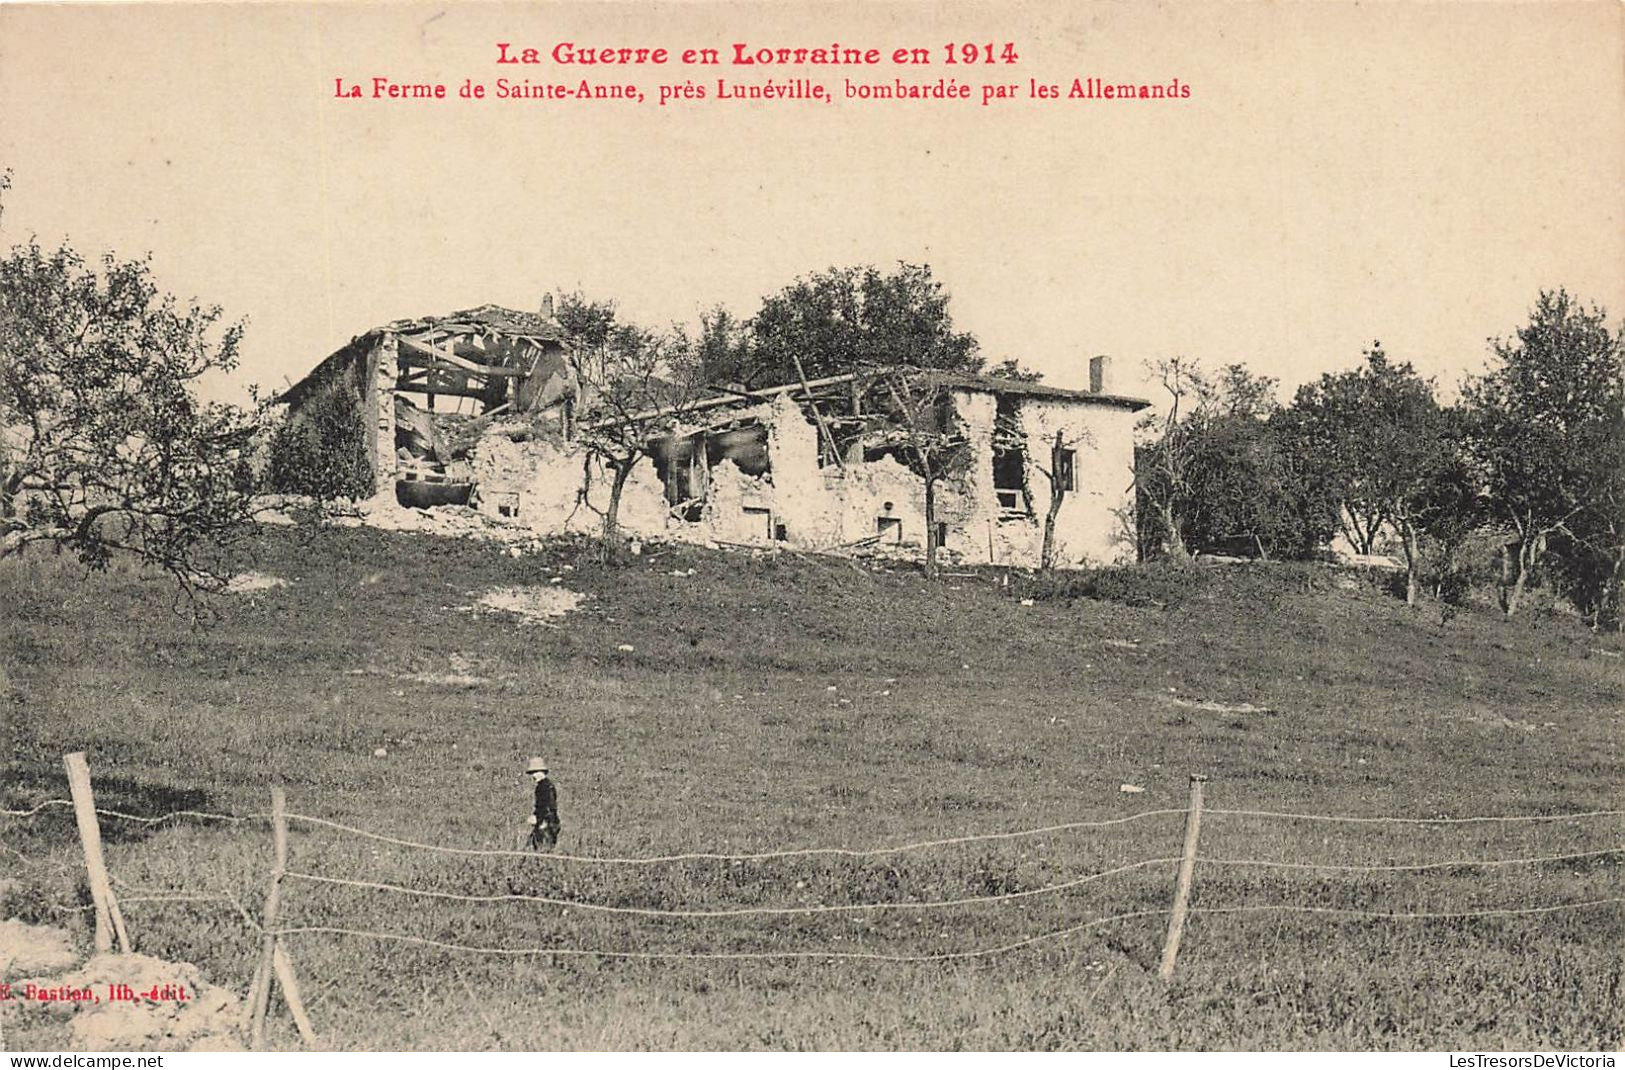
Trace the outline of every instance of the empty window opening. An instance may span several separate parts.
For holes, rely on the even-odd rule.
[[[1000,512],[1008,516],[1032,514],[1031,499],[1027,483],[1026,464],[1026,439],[1022,429],[1019,400],[1001,394],[998,398],[992,442],[993,450],[992,462],[994,490]]]
[[[936,546],[941,547],[946,545],[948,533],[948,524],[944,522],[938,522],[935,524],[936,538]]]
[[[1065,492],[1073,492],[1077,490],[1076,479],[1076,455],[1075,450],[1067,448],[1059,448],[1055,450],[1054,467],[1054,476],[1057,488]]]
[[[774,528],[771,510],[766,508],[747,506],[743,506],[742,512],[746,520],[746,527],[753,537],[760,537],[771,540],[774,534]]]
[[[1031,511],[1028,501],[1025,474],[1026,460],[1025,451],[1010,449],[995,449],[993,456],[994,487],[999,507],[1005,513],[1027,513]]]
[[[520,494],[516,492],[500,492],[494,495],[494,503],[498,515],[508,518],[517,518],[520,514]]]
[[[890,516],[879,516],[876,522],[877,533],[881,542],[901,543],[903,539],[903,530],[901,518]]]
[[[771,468],[767,428],[758,422],[752,421],[732,427],[707,431],[704,435],[705,442],[704,459],[713,468],[725,460],[731,461],[745,476],[759,477],[769,472]]]
[[[894,443],[879,443],[871,445],[864,445],[862,451],[862,460],[867,463],[877,462],[889,457],[901,464],[906,464],[906,449],[902,445]]]
[[[709,469],[706,450],[697,436],[669,435],[650,441],[647,451],[655,462],[663,483],[666,501],[671,515],[685,522],[700,521],[709,484]]]

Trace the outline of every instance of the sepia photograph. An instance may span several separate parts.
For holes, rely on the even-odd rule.
[[[23,2],[0,3],[0,1046],[19,1068],[89,1054],[327,1062],[373,1052],[1451,1052],[1449,1066],[1613,1067],[1625,1037],[1625,25],[1615,2],[948,2]]]

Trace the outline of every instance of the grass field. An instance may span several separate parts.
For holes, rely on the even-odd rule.
[[[1113,818],[1185,805],[1189,773],[1206,773],[1209,808],[1420,817],[1566,813],[1625,807],[1625,645],[1559,617],[1413,611],[1360,579],[1309,566],[1254,566],[1118,580],[1133,606],[983,571],[930,584],[900,566],[881,572],[839,560],[657,548],[617,570],[567,543],[514,559],[488,544],[358,530],[265,529],[244,564],[290,584],[225,599],[206,630],[172,612],[170,589],[127,568],[83,581],[65,561],[40,554],[0,570],[8,808],[66,795],[61,754],[86,749],[102,806],[142,814],[263,811],[278,780],[294,811],[430,844],[512,849],[528,809],[527,755],[551,758],[570,854],[619,856],[891,845]],[[1060,891],[1037,891],[1100,870],[1179,854],[1184,817],[1173,813],[1115,825],[874,855],[628,865],[424,853],[295,822],[290,867],[304,873],[476,895],[525,895],[664,911],[800,907],[1038,894],[956,907],[662,918],[518,901],[472,904],[288,879],[286,924],[381,930],[466,945],[688,954],[815,951],[799,959],[618,959],[592,955],[492,956],[326,933],[288,936],[316,1024],[332,1046],[358,1048],[1608,1048],[1625,1043],[1620,904],[1532,916],[1388,920],[1324,913],[1203,911],[1279,905],[1408,914],[1522,908],[1625,895],[1620,852],[1558,862],[1375,873],[1200,864],[1176,983],[1155,978],[1165,918],[1133,917],[987,956],[910,964],[831,957],[844,952],[923,955],[996,947],[1114,914],[1168,909],[1175,865],[1166,861]],[[1545,856],[1621,847],[1625,822],[1609,817],[1512,824],[1346,824],[1209,813],[1201,853],[1211,859],[1366,865]],[[221,893],[258,912],[271,854],[266,826],[174,822],[151,827],[105,819],[110,869],[129,889]],[[26,820],[0,819],[0,872],[22,880],[3,905],[26,917],[83,927],[71,814],[53,809]],[[198,963],[213,982],[247,990],[257,936],[225,901],[126,906],[139,950]],[[565,587],[588,597],[547,627],[472,608],[484,591],[513,586]],[[51,1025],[9,1042],[46,1046]],[[272,1041],[298,1044],[280,1013]]]

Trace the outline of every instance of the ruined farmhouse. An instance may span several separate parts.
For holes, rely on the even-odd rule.
[[[1039,565],[1047,528],[1058,567],[1108,561],[1132,554],[1121,519],[1133,499],[1133,423],[1146,401],[1110,392],[1108,358],[1095,357],[1087,390],[921,369],[875,368],[760,388],[714,383],[669,411],[632,414],[652,429],[622,490],[618,514],[622,529],[648,537],[820,550],[859,546],[922,548],[928,540],[921,439],[929,439],[937,545],[966,563]],[[539,315],[488,306],[440,317],[398,321],[360,335],[283,393],[290,422],[309,418],[314,400],[333,390],[360,407],[365,457],[377,487],[376,504],[416,508],[471,507],[494,521],[546,534],[599,529],[613,480],[589,447],[594,431],[618,416],[600,404],[548,302]]]

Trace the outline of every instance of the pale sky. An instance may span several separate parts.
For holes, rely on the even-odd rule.
[[[1085,383],[1089,355],[1112,354],[1121,392],[1147,393],[1140,362],[1180,354],[1217,365],[1238,360],[1291,386],[1355,363],[1372,339],[1447,385],[1484,363],[1487,338],[1515,331],[1542,289],[1559,287],[1625,315],[1625,26],[1616,3],[809,4],[629,3],[530,5],[0,5],[0,166],[13,169],[0,240],[68,240],[83,253],[150,254],[162,284],[250,320],[240,381],[279,387],[354,335],[387,321],[489,303],[534,310],[546,290],[581,289],[649,325],[688,320],[718,301],[744,317],[795,276],[836,265],[926,261],[951,292],[957,324],[977,334],[989,359],[1015,357],[1063,387]],[[714,99],[717,78],[748,84],[769,76],[843,85],[956,77],[977,87],[970,102],[755,102]],[[681,65],[676,52],[739,42],[760,46],[932,47],[932,66],[710,68]],[[648,103],[454,99],[464,77],[493,86],[497,77],[639,83]],[[673,62],[640,68],[498,67],[496,41],[551,50],[556,43],[668,47]],[[1179,101],[1027,100],[1029,79],[1068,88],[1073,77],[1192,86]],[[335,78],[369,83],[373,76],[448,83],[453,100],[336,100]],[[1015,65],[943,66],[943,44],[1013,41]],[[690,79],[713,99],[658,108],[654,87]],[[980,104],[982,84],[1018,85],[1019,99]]]

